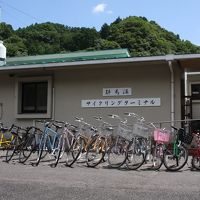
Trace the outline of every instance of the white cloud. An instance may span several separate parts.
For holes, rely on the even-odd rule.
[[[104,12],[107,6],[107,4],[101,3],[103,4],[99,4],[94,7],[92,11],[94,13],[100,13]]]

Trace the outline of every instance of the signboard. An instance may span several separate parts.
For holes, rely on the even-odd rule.
[[[125,98],[121,99],[98,99],[82,100],[81,103],[81,107],[86,108],[95,108],[116,107],[134,107],[139,106],[143,107],[152,106],[159,106],[161,105],[161,101],[160,98]]]
[[[103,88],[103,96],[125,96],[132,95],[132,91],[131,88]]]

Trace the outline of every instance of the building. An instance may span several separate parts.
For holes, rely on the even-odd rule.
[[[54,119],[72,122],[76,116],[83,117],[92,123],[94,122],[93,115],[102,116],[106,121],[108,114],[114,113],[123,116],[123,112],[134,112],[144,117],[146,121],[161,122],[171,122],[172,126],[178,120],[187,118],[200,119],[200,100],[199,96],[200,88],[200,54],[188,55],[172,55],[145,57],[131,57],[126,49],[118,49],[116,50],[111,50],[88,52],[81,52],[49,55],[7,58],[6,65],[0,67],[0,120],[6,124],[16,123],[24,125],[32,124],[34,119]],[[170,123],[162,124],[168,127]]]

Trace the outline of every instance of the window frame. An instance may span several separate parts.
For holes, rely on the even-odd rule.
[[[29,114],[36,114],[47,113],[47,102],[48,86],[48,82],[46,81],[42,81],[40,82],[22,82],[21,84],[22,96],[21,107],[21,111],[24,115],[26,113]],[[46,99],[45,106],[45,110],[43,111],[39,109],[38,100],[39,96],[38,95],[38,90],[41,85],[43,85],[44,83],[46,94],[45,92]],[[27,109],[26,108],[26,100],[27,94],[26,96],[27,87],[31,87],[29,86],[33,86],[33,94],[31,94],[31,98],[33,101],[33,110],[31,111]],[[44,91],[41,92],[44,94]],[[28,106],[30,106],[29,104]]]
[[[15,83],[15,110],[16,118],[51,118],[52,114],[52,77],[50,76],[43,76],[39,77],[24,77],[16,78]],[[22,83],[31,83],[41,82],[47,82],[47,112],[45,113],[23,113],[22,110]]]

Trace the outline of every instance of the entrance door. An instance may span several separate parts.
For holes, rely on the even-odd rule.
[[[196,83],[198,82],[195,82],[191,83],[191,91],[192,107],[192,119],[196,119],[198,120],[196,120],[191,123],[192,125],[192,130],[198,130],[196,129],[200,130],[200,121],[198,119],[200,119],[200,82]]]

